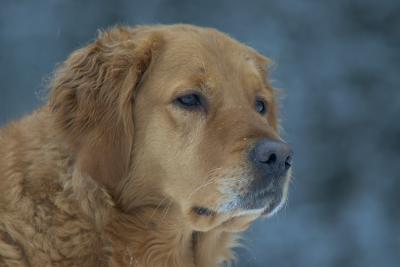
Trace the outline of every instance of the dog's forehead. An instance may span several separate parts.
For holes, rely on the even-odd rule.
[[[187,31],[185,32],[175,31],[170,35],[165,53],[167,54],[169,59],[172,59],[172,63],[181,64],[185,65],[185,67],[193,67],[199,70],[206,68],[217,67],[230,69],[239,66],[250,68],[255,74],[258,74],[257,64],[255,59],[256,53],[255,51],[220,32],[213,30],[203,30],[199,31]]]
[[[265,66],[268,62],[263,60],[261,56],[254,50],[215,30],[208,30],[190,31],[173,31],[168,35],[165,50],[162,57],[161,68],[164,72],[171,72],[180,77],[189,77],[197,83],[201,83],[206,84],[208,88],[220,88],[231,85],[232,89],[237,88],[241,90],[256,90],[264,87],[265,79]]]

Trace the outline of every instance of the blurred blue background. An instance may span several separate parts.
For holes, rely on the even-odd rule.
[[[263,1],[201,1],[165,0],[130,1],[125,0],[101,1],[45,0],[25,1],[0,0],[0,125],[32,111],[41,104],[46,80],[58,63],[63,61],[71,52],[94,39],[99,28],[105,28],[118,23],[131,25],[155,23],[187,23],[217,28],[253,47],[272,59],[275,63],[272,73],[273,85],[284,90],[281,108],[283,135],[295,147],[295,178],[291,186],[289,201],[285,209],[269,220],[259,221],[244,235],[244,247],[237,250],[239,257],[237,266],[246,267],[290,266],[325,267],[400,267],[400,1],[345,0],[327,1],[295,0]]]

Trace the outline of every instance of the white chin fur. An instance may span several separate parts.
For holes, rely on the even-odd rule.
[[[259,208],[261,209],[255,209],[245,210],[241,210],[237,212],[235,212],[235,216],[249,215],[253,215],[262,214],[265,209],[263,208]]]
[[[271,211],[264,215],[268,218],[276,214],[283,206],[286,200],[284,199],[286,198],[282,198],[282,199],[278,205]]]

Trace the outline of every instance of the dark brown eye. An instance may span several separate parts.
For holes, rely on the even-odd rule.
[[[180,104],[184,106],[190,107],[200,105],[201,103],[198,95],[194,94],[189,94],[191,95],[187,95],[180,97],[177,99]]]
[[[204,105],[204,101],[202,96],[198,93],[189,93],[191,94],[184,95],[179,97],[175,99],[174,104],[175,104],[180,107],[185,109],[192,110],[203,107]]]
[[[258,99],[259,100],[256,100],[255,104],[255,108],[257,112],[261,114],[265,114],[267,111],[266,103],[262,100]]]

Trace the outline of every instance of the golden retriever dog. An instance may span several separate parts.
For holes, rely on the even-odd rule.
[[[267,68],[269,61],[254,50],[215,30],[186,25],[132,27],[117,27],[100,34],[96,41],[74,52],[56,71],[50,85],[48,101],[34,113],[8,125],[0,130],[0,266],[59,266],[216,267],[235,258],[232,252],[238,233],[244,230],[257,218],[273,214],[285,202],[289,180],[292,157],[291,148],[279,137],[275,93],[268,81]]]

